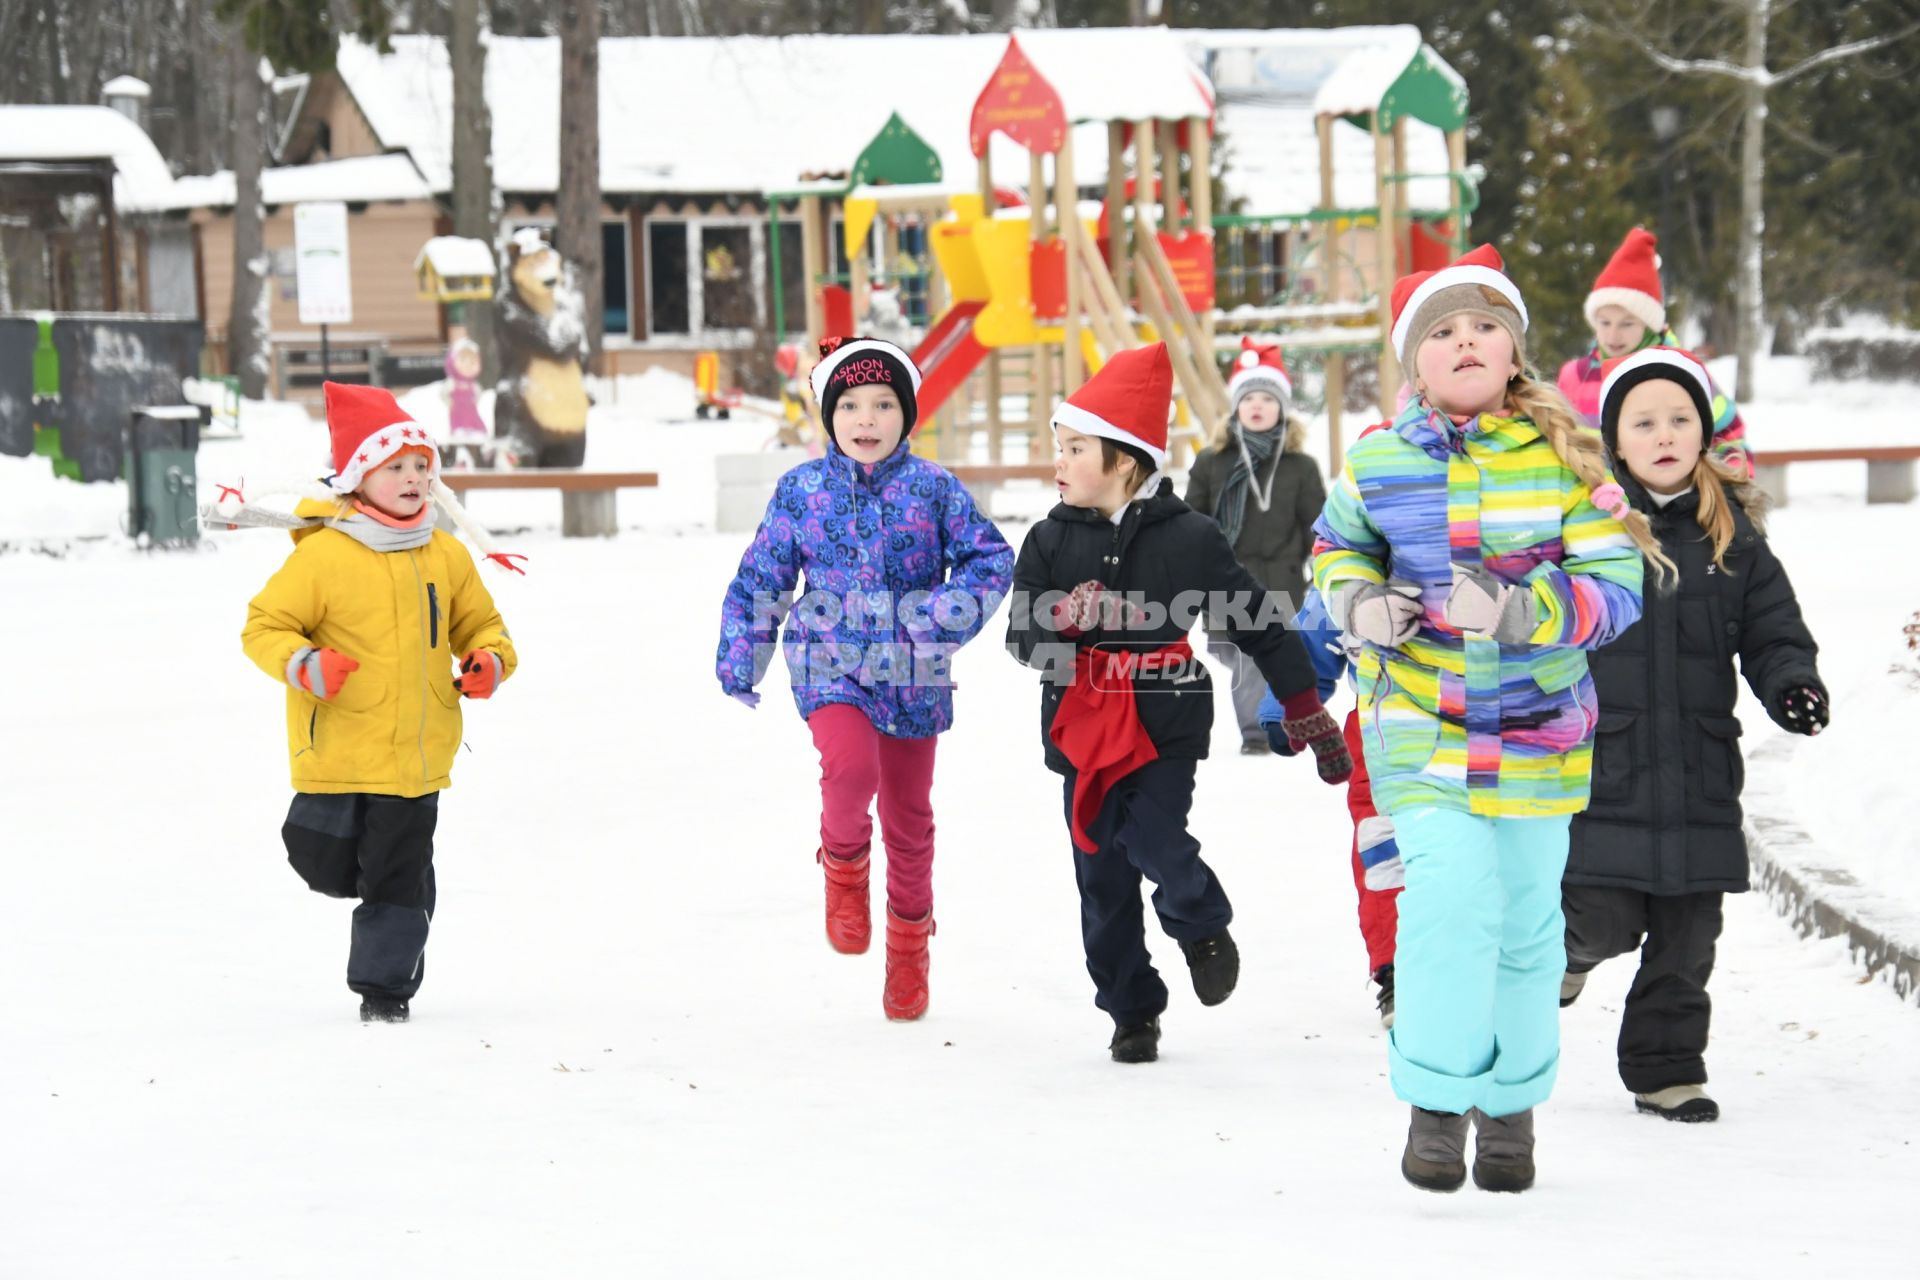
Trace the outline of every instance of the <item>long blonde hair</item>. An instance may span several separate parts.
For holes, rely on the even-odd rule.
[[[1738,504],[1758,531],[1764,532],[1764,515],[1768,504],[1764,491],[1744,479],[1719,460],[1704,451],[1696,462],[1692,482],[1699,495],[1696,521],[1712,544],[1712,561],[1723,571],[1727,569],[1724,556],[1736,532],[1732,507]]]
[[[1553,448],[1563,463],[1592,491],[1611,481],[1600,435],[1581,426],[1570,404],[1557,388],[1522,371],[1508,385],[1508,403],[1517,415],[1529,419]],[[1661,547],[1645,513],[1630,509],[1616,517],[1647,561],[1656,568],[1656,580],[1663,585],[1678,576],[1677,568]]]

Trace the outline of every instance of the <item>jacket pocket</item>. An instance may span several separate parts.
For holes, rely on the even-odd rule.
[[[362,714],[375,710],[382,704],[386,691],[384,683],[377,675],[363,667],[349,675],[334,698],[324,704],[327,708],[355,714]]]
[[[1724,804],[1737,803],[1744,783],[1744,763],[1739,744],[1743,728],[1736,717],[1722,717],[1700,717],[1699,724],[1702,731],[1700,754],[1700,783],[1702,796],[1709,801]]]
[[[1539,688],[1545,693],[1559,693],[1571,688],[1587,675],[1589,670],[1586,650],[1570,647],[1542,647],[1532,651],[1526,659],[1529,673]]]
[[[1622,804],[1631,798],[1635,774],[1634,746],[1633,741],[1637,713],[1601,711],[1597,724],[1593,754],[1591,799],[1594,804]]]

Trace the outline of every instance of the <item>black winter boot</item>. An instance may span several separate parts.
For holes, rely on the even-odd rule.
[[[1395,1006],[1393,964],[1382,965],[1373,975],[1373,981],[1378,985],[1377,1008],[1382,1027],[1389,1030],[1394,1026]]]
[[[364,996],[360,1008],[360,1020],[364,1023],[378,1022],[389,1023],[408,1023],[410,1016],[408,1000],[377,996]]]
[[[1160,1030],[1157,1017],[1143,1023],[1116,1027],[1109,1046],[1112,1060],[1119,1063],[1132,1064],[1150,1063],[1156,1061]]]
[[[1468,1115],[1428,1110],[1414,1106],[1407,1141],[1401,1164],[1402,1175],[1415,1186],[1432,1191],[1451,1192],[1461,1188],[1467,1175],[1464,1159],[1464,1150],[1469,1124]]]
[[[1475,1185],[1484,1190],[1499,1192],[1520,1192],[1529,1189],[1535,1182],[1533,1111],[1529,1109],[1501,1117],[1491,1117],[1476,1109],[1471,1113],[1476,1129],[1476,1156],[1472,1172]]]
[[[1189,966],[1195,993],[1204,1006],[1215,1006],[1225,1001],[1236,987],[1239,970],[1239,957],[1237,948],[1228,931],[1223,929],[1219,934],[1193,942],[1181,941],[1180,946]]]

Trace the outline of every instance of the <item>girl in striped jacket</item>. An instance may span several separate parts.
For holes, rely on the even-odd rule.
[[[1402,278],[1392,291],[1393,341],[1416,394],[1390,427],[1358,440],[1316,526],[1314,578],[1335,623],[1363,646],[1355,665],[1362,739],[1376,806],[1392,819],[1404,868],[1395,961],[1396,1019],[1388,1041],[1392,1085],[1414,1108],[1401,1171],[1415,1186],[1450,1191],[1464,1183],[1466,1131],[1478,1125],[1474,1182],[1488,1190],[1524,1190],[1534,1182],[1532,1108],[1549,1096],[1558,1060],[1558,990],[1565,963],[1559,889],[1571,816],[1586,805],[1597,707],[1585,657],[1639,617],[1644,555],[1664,560],[1643,516],[1631,511],[1607,474],[1597,437],[1580,429],[1562,396],[1524,371],[1525,304],[1492,248],[1481,247],[1442,270]]]

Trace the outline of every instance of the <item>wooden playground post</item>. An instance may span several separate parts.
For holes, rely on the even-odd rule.
[[[1375,160],[1376,249],[1375,256],[1377,309],[1381,336],[1378,400],[1382,417],[1391,418],[1400,377],[1398,361],[1392,349],[1390,297],[1396,275],[1395,268],[1394,220],[1392,214],[1392,196],[1387,179],[1391,162],[1391,137],[1380,129],[1378,108],[1371,115]]]
[[[1161,172],[1162,210],[1160,225],[1170,233],[1178,235],[1185,229],[1185,215],[1191,208],[1182,198],[1182,182],[1180,160],[1181,150],[1178,144],[1175,121],[1167,120],[1156,121],[1158,161]]]
[[[1148,210],[1155,184],[1155,152],[1154,131],[1150,120],[1142,120],[1133,123],[1134,156],[1134,180],[1131,283],[1135,300],[1143,297],[1148,291],[1143,285],[1141,261],[1148,233],[1146,228],[1152,222]]]
[[[1450,197],[1453,246],[1456,256],[1466,251],[1468,247],[1466,222],[1467,216],[1462,179],[1453,176],[1450,180]],[[1462,174],[1466,167],[1466,146],[1463,127],[1446,132],[1449,168],[1451,174]]]
[[[1029,454],[1043,417],[1050,416],[1053,395],[1051,359],[1044,344],[1037,344],[1033,352],[1029,380],[1030,407],[1028,416],[1030,433]],[[1048,191],[1044,168],[1044,154],[1036,150],[1029,152],[1030,254],[1028,271],[1032,270],[1033,252],[1046,243],[1049,224],[1047,215]],[[1065,215],[1056,207],[1054,218],[1056,222],[1062,221]]]
[[[1000,351],[996,349],[989,352],[986,362],[986,405],[990,461],[997,465],[1002,461],[1003,427],[1001,416],[1002,368]],[[992,219],[996,206],[991,171],[990,154],[983,152],[978,159],[979,186],[983,203],[983,218]],[[964,451],[961,455],[964,459],[969,451]],[[971,437],[971,423],[967,433]]]
[[[1392,130],[1393,173],[1396,179],[1392,184],[1393,238],[1396,249],[1396,276],[1412,271],[1412,231],[1410,197],[1410,184],[1403,179],[1408,170],[1407,151],[1407,118],[1403,116],[1395,121]],[[1407,246],[1404,261],[1399,257],[1399,247],[1403,242]]]
[[[812,351],[824,334],[825,323],[824,309],[819,292],[821,286],[818,278],[823,273],[822,252],[822,211],[820,197],[808,194],[800,199],[802,255],[804,282],[806,337],[805,350]]]
[[[1328,281],[1329,301],[1341,301],[1344,277],[1338,268],[1339,224],[1331,216],[1335,203],[1332,131],[1334,118],[1322,113],[1316,120],[1320,155],[1320,208],[1329,218],[1321,224],[1320,238],[1323,250],[1323,271]],[[1325,395],[1329,437],[1329,476],[1339,475],[1343,463],[1341,417],[1345,394],[1345,352],[1330,350],[1326,354],[1325,377]]]
[[[1109,258],[1119,294],[1124,298],[1131,294],[1131,240],[1126,208],[1125,181],[1125,123],[1117,120],[1108,122],[1108,165],[1106,206],[1108,215]]]
[[[1081,310],[1083,303],[1082,269],[1078,256],[1069,251],[1065,255],[1067,296],[1062,348],[1062,393],[1070,394],[1079,388],[1083,380],[1083,366],[1080,345]],[[1078,237],[1082,230],[1078,216],[1077,187],[1074,179],[1072,137],[1070,128],[1062,138],[1060,149],[1055,155],[1055,208],[1062,235]],[[1050,418],[1050,404],[1045,407]],[[1063,239],[1063,248],[1070,248]]]
[[[1207,118],[1194,116],[1187,121],[1191,168],[1192,209],[1195,229],[1211,238],[1212,231],[1211,152]],[[1217,306],[1208,308],[1202,318],[1203,336],[1208,358],[1213,358],[1216,330],[1215,315]]]

